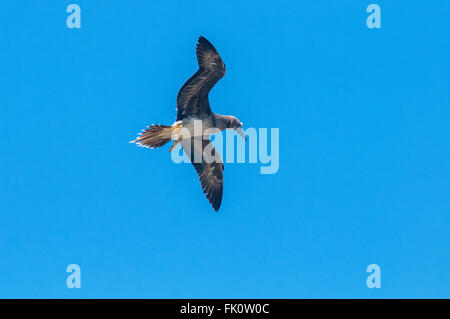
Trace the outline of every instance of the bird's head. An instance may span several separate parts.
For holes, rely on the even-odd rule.
[[[243,123],[238,120],[237,118],[232,116],[231,119],[229,128],[231,128],[234,130],[247,141],[247,139],[243,130]]]

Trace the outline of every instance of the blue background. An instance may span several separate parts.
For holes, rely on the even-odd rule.
[[[31,297],[92,298],[96,297],[263,298],[339,298],[450,297],[450,249],[449,80],[449,1],[376,1],[381,7],[381,29],[367,29],[366,22],[368,1],[110,1],[73,1],[81,6],[82,29],[68,29],[66,23],[68,1],[21,1],[1,1],[0,29],[0,297]],[[219,214],[214,213],[203,194],[191,164],[176,165],[169,159],[168,146],[158,150],[146,150],[127,143],[149,123],[172,124],[178,89],[197,68],[194,45],[201,34],[215,44],[227,66],[227,74],[209,95],[214,112],[236,115],[248,127],[280,127],[280,171],[274,175],[260,175],[260,164],[226,164],[224,199]],[[66,288],[66,266],[72,263],[81,265],[82,289]],[[382,273],[381,289],[366,288],[367,264],[380,264]]]

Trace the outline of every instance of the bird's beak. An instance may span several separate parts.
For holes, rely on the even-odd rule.
[[[246,142],[247,140],[247,139],[242,128],[243,127],[239,127],[235,129],[236,132],[245,139]]]

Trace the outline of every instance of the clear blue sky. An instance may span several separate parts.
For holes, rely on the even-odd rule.
[[[259,298],[359,297],[364,298],[418,297],[450,297],[450,184],[449,1],[443,1],[210,1],[21,1],[2,1],[0,13],[0,297],[31,297],[92,298],[96,297]],[[280,171],[274,175],[260,175],[260,164],[234,164],[226,165],[224,199],[219,214],[214,213],[201,191],[192,165],[175,165],[170,159],[167,146],[158,150],[145,150],[128,143],[148,123],[170,124],[174,120],[177,90],[196,69],[195,44],[201,34],[215,44],[227,66],[227,75],[213,90],[210,97],[214,112],[237,115],[248,127],[280,127]],[[80,30],[66,28],[66,7],[70,2],[81,5],[82,25]],[[366,6],[374,2],[381,6],[382,29],[366,28]],[[66,288],[66,266],[75,262],[82,270],[82,289]],[[373,263],[382,266],[382,288],[366,288],[366,266]]]

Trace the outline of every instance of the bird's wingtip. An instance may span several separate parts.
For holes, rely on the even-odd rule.
[[[201,35],[200,35],[198,39],[198,44],[196,45],[204,47],[206,49],[211,49],[215,51],[217,51],[216,50],[212,44],[211,42]]]

